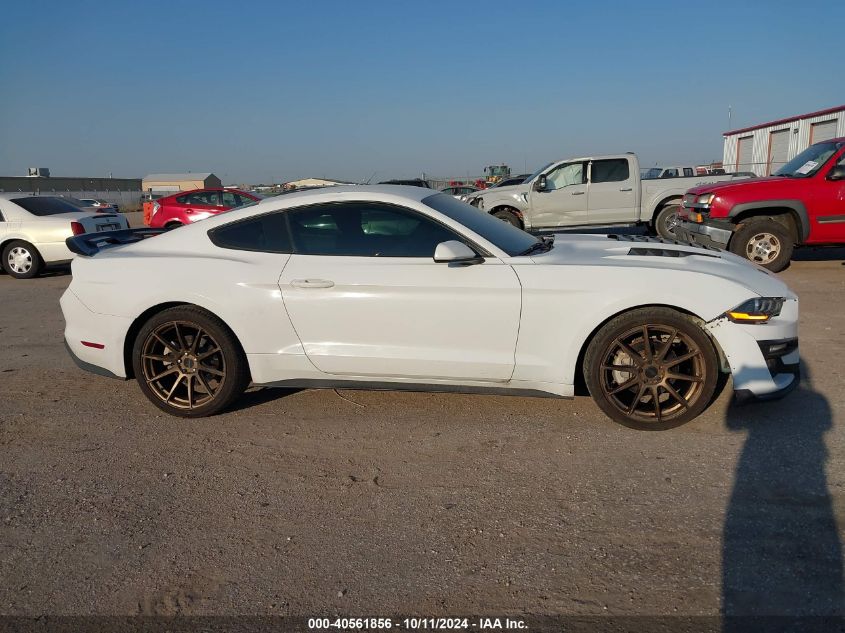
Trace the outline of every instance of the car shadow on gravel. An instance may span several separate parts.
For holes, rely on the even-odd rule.
[[[254,387],[248,390],[229,407],[227,408],[227,412],[234,412],[248,409],[269,402],[281,399],[295,394],[303,390],[296,388]]]
[[[722,561],[722,610],[724,631],[839,630],[845,616],[842,550],[831,494],[828,487],[825,468],[828,457],[824,436],[832,425],[832,413],[826,398],[815,390],[803,366],[804,375],[800,387],[783,400],[746,406],[731,405],[727,412],[727,429],[748,433],[738,464],[724,525]],[[775,618],[760,616],[788,616]]]
[[[845,260],[845,247],[803,247],[795,250],[792,259],[794,261],[830,261]],[[843,261],[843,265],[845,265],[845,261]]]

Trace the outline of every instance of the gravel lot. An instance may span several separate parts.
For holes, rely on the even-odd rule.
[[[136,384],[89,375],[76,368],[63,349],[59,297],[71,278],[65,271],[26,282],[0,276],[0,614],[272,614],[323,615],[572,614],[623,615],[747,613],[844,614],[842,546],[845,524],[845,267],[841,250],[808,252],[782,275],[802,300],[801,349],[807,381],[784,401],[736,407],[730,403],[730,385],[703,417],[679,429],[655,433],[633,431],[611,423],[586,396],[572,401],[510,397],[344,391],[252,391],[235,411],[211,419],[181,420],[163,415],[143,398]]]

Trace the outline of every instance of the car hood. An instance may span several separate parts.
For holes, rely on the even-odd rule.
[[[527,190],[527,185],[523,183],[521,184],[498,187],[493,187],[473,192],[470,197],[478,197],[484,194],[500,194],[507,195],[511,193],[519,193]]]
[[[706,193],[730,193],[760,186],[769,186],[774,183],[778,183],[793,180],[791,178],[770,176],[764,177],[742,179],[713,183],[700,185],[689,189],[688,194],[700,195]]]
[[[760,296],[772,296],[796,299],[796,295],[777,276],[763,268],[729,252],[641,236],[591,235],[557,235],[554,244],[554,248],[548,252],[531,256],[530,260],[537,265],[567,265],[641,268],[646,275],[650,270],[658,283],[660,271],[672,270],[716,276],[740,284]]]

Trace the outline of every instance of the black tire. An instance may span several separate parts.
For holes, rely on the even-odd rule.
[[[150,318],[140,329],[133,345],[132,358],[134,373],[142,391],[152,403],[169,414],[180,417],[193,418],[213,415],[227,408],[244,392],[250,381],[248,363],[239,342],[233,333],[219,318],[196,306],[179,306],[162,311]]]
[[[730,251],[758,264],[773,272],[779,272],[787,268],[790,262],[795,245],[795,241],[788,229],[776,221],[766,218],[756,218],[741,223],[731,237],[729,247]]]
[[[655,307],[635,309],[611,319],[600,329],[589,343],[584,359],[583,372],[588,390],[598,406],[613,420],[625,426],[641,430],[663,430],[679,426],[697,417],[711,402],[719,381],[719,363],[713,343],[699,325],[689,316],[669,308]]]
[[[670,203],[661,208],[655,217],[654,222],[654,230],[657,235],[668,240],[673,240],[678,239],[674,233],[674,226],[678,219],[678,214],[680,210],[680,204],[674,203]]]
[[[31,244],[22,240],[15,240],[10,242],[3,248],[2,255],[2,265],[4,270],[11,276],[17,279],[28,279],[33,278],[40,274],[44,266],[44,262],[37,249]]]
[[[523,228],[523,225],[519,217],[513,211],[505,209],[501,209],[493,212],[493,216],[510,224],[518,228]]]

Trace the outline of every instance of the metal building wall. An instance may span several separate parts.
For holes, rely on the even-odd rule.
[[[810,131],[812,124],[832,120],[837,120],[837,137],[845,136],[845,110],[785,122],[749,131],[724,136],[723,163],[727,172],[736,170],[738,138],[753,136],[752,163],[750,171],[754,171],[757,175],[765,175],[768,163],[770,133],[779,130],[791,130],[788,159],[791,159],[809,146],[810,136]],[[746,169],[740,165],[740,170]]]

